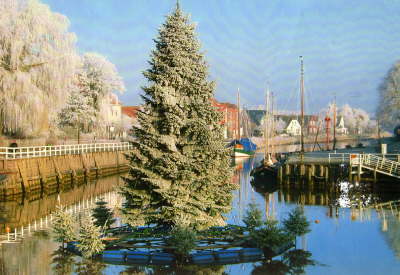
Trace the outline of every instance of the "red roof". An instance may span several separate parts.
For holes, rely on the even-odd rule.
[[[140,108],[140,106],[122,106],[122,114],[129,116],[127,117],[136,118],[137,116],[137,112]]]

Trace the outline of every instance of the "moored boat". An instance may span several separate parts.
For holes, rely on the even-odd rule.
[[[228,146],[233,147],[232,156],[236,158],[249,157],[253,156],[255,154],[257,147],[249,138],[240,138],[242,139],[237,139],[233,141]]]

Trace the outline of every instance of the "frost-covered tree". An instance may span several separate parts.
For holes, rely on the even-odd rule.
[[[282,118],[278,118],[275,123],[275,131],[279,134],[283,133],[285,130],[287,126],[287,124]]]
[[[121,93],[125,91],[125,85],[114,64],[112,63],[103,56],[97,53],[87,53],[83,55],[82,66],[77,75],[79,88],[81,92],[88,100],[95,114],[95,121],[92,123],[90,128],[96,128],[98,133],[105,129],[105,127],[111,125],[112,121],[109,121],[109,115],[111,111],[110,103],[114,100],[113,97],[115,97],[114,92],[119,92]],[[117,127],[121,125],[113,125]]]
[[[371,120],[369,114],[365,110],[358,108],[353,108],[348,104],[336,108],[337,115],[336,124],[340,123],[340,118],[343,117],[345,125],[350,131],[350,133],[355,134],[360,134],[375,131],[375,127],[376,123],[375,121]],[[333,123],[334,104],[329,104],[327,108],[321,110],[320,115],[320,120],[323,121],[327,115],[331,118],[331,123]],[[331,131],[333,131],[333,127],[331,124]]]
[[[144,218],[144,222],[192,227],[196,226],[203,227],[224,223],[221,213],[227,213],[230,209],[232,196],[231,191],[234,187],[230,182],[231,174],[229,152],[223,145],[223,132],[220,115],[211,104],[215,83],[208,81],[208,71],[204,56],[200,51],[200,44],[196,37],[195,28],[177,5],[159,30],[159,36],[155,39],[156,49],[151,53],[150,67],[144,74],[150,84],[143,88],[144,92],[142,96],[144,103],[143,111],[138,112],[139,127],[132,126],[136,138],[133,144],[134,150],[128,157],[131,167],[129,175],[125,180],[123,191],[126,199],[123,210],[127,222],[133,225]]]
[[[86,53],[83,57],[83,67],[82,74],[84,74],[84,81],[85,82],[81,81],[84,87],[84,94],[92,98],[93,105],[98,111],[100,110],[102,101],[105,97],[113,92],[119,91],[121,93],[125,91],[125,86],[121,76],[119,75],[115,65],[108,60],[103,56],[97,53]]]
[[[69,22],[65,16],[51,11],[49,7],[38,0],[1,0],[0,5],[0,130],[4,135],[31,136],[46,134],[55,118],[57,113],[67,98],[69,89],[74,77],[79,58],[75,48],[76,36],[72,33],[68,32]]]
[[[381,125],[388,130],[392,130],[395,126],[399,124],[400,120],[400,61],[397,61],[388,72],[379,88],[379,102],[376,115],[379,120]]]
[[[79,242],[77,245],[78,250],[81,252],[84,258],[90,258],[104,250],[105,246],[101,239],[101,231],[99,227],[94,224],[92,217],[88,216],[83,219],[79,234]]]
[[[371,125],[371,122],[369,114],[365,111],[361,109],[357,108],[353,108],[347,104],[343,105],[338,111],[338,118],[343,116],[346,126],[355,134],[359,134],[364,133],[368,130],[370,125]]]
[[[83,93],[78,90],[75,90],[70,94],[65,107],[59,112],[58,117],[58,124],[63,127],[67,126],[80,129],[83,125],[87,125],[93,123],[95,120],[95,116],[96,114],[94,109],[91,104],[90,98],[83,95]]]
[[[64,249],[64,244],[67,242],[72,241],[76,238],[74,222],[72,215],[66,211],[64,209],[60,204],[57,208],[56,212],[54,213],[52,225],[53,232],[54,236],[54,240],[58,242],[61,242]]]

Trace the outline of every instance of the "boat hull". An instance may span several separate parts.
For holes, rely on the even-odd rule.
[[[233,150],[232,157],[239,158],[244,158],[253,156],[255,152],[253,151],[246,151],[242,149],[240,149],[234,148]]]

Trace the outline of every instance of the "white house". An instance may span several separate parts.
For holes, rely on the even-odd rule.
[[[339,134],[343,135],[347,135],[348,134],[348,130],[345,126],[344,123],[344,119],[342,116],[341,118],[338,125],[337,124],[336,132]]]
[[[292,119],[286,129],[286,133],[292,136],[297,136],[301,135],[301,126],[299,122],[297,120],[293,119],[293,121]]]

